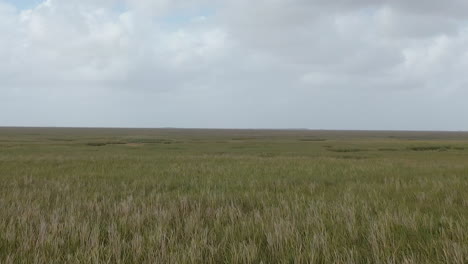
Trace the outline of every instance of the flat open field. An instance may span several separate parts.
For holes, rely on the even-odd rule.
[[[225,130],[123,129],[0,128],[0,263],[460,263],[468,263],[468,133],[428,132],[413,132]]]

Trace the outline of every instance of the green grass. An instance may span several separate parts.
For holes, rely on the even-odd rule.
[[[461,263],[468,263],[468,133],[414,132],[228,130],[122,129],[78,129],[0,128],[0,263]]]

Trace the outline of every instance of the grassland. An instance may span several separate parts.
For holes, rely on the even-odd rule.
[[[127,129],[0,128],[0,263],[460,263],[468,263],[468,133],[414,132],[319,131]]]

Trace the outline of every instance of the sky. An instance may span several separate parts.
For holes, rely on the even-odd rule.
[[[460,0],[206,0],[0,0],[0,126],[146,127],[223,128],[289,128],[379,130],[468,130],[468,1]]]

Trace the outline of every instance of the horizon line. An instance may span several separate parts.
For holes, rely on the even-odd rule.
[[[170,130],[168,129],[181,130],[247,130],[270,131],[333,131],[337,132],[341,131],[348,132],[412,132],[435,132],[464,133],[468,133],[468,130],[446,130],[404,129],[339,129],[317,128],[236,128],[202,127],[127,127],[109,126],[105,127],[95,126],[0,126],[0,129],[8,128],[43,129],[108,129],[163,129]]]

